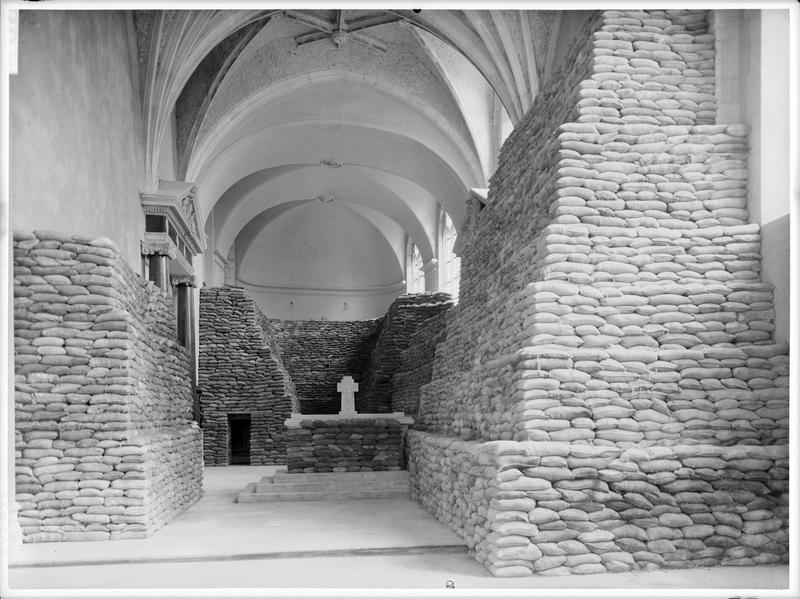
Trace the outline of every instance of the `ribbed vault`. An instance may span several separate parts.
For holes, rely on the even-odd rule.
[[[252,263],[258,237],[277,222],[294,222],[286,214],[312,210],[303,203],[323,199],[356,216],[378,233],[396,260],[400,279],[404,276],[406,239],[416,244],[428,269],[439,256],[439,221],[443,210],[460,229],[470,190],[487,187],[503,137],[530,107],[554,57],[559,20],[554,11],[213,10],[209,11],[140,11],[135,14],[144,87],[145,124],[147,135],[147,188],[156,189],[163,178],[195,182],[198,208],[211,244],[202,267],[208,280],[229,255],[238,263]],[[174,172],[165,172],[158,157],[165,151],[177,155]],[[436,277],[430,276],[429,287],[436,289]]]

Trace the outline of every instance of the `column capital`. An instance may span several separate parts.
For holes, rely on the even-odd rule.
[[[196,277],[192,275],[170,275],[170,282],[172,286],[186,286],[197,287],[196,281]]]
[[[175,250],[174,246],[167,242],[149,240],[147,241],[142,240],[140,243],[140,250],[142,255],[156,255],[165,256],[171,259],[176,259],[178,254]]]

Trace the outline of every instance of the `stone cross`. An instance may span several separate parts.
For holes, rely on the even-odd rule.
[[[339,414],[342,415],[355,415],[356,413],[354,402],[354,392],[358,391],[359,386],[351,376],[344,376],[341,381],[337,385],[337,389],[341,394],[341,406]]]

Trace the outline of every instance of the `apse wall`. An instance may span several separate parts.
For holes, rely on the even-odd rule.
[[[96,237],[104,235],[116,240],[129,265],[138,270],[140,261],[139,242],[145,225],[138,193],[143,177],[143,133],[135,38],[129,13],[122,11],[75,11],[19,10],[18,74],[10,76],[10,176],[12,228],[19,230],[42,228],[65,230]]]
[[[396,254],[378,229],[358,213],[334,203],[310,201],[282,213],[249,239],[237,238],[237,280],[255,300],[261,310],[272,318],[283,320],[316,320],[323,319],[335,321],[362,320],[381,316],[392,302],[404,289],[402,282],[403,276]]]
[[[632,11],[601,12],[585,26],[560,69],[504,145],[485,206],[473,201],[462,234],[461,299],[447,320],[446,337],[436,348],[431,383],[422,386],[416,430],[409,433],[409,462],[414,496],[464,537],[475,557],[497,576],[550,575],[720,564],[740,565],[786,561],[788,554],[788,347],[773,341],[775,315],[771,285],[761,282],[760,226],[747,223],[747,126],[716,122],[714,37],[709,32],[706,11]]]

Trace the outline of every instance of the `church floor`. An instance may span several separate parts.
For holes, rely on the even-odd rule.
[[[12,589],[27,589],[26,597],[38,596],[33,589],[54,589],[76,596],[104,596],[102,589],[207,589],[203,594],[233,596],[223,589],[353,588],[416,589],[444,589],[446,579],[454,579],[458,589],[502,590],[505,596],[513,595],[512,589],[651,589],[734,589],[737,597],[745,589],[787,589],[789,582],[788,566],[707,568],[562,577],[494,578],[469,556],[461,540],[412,500],[358,500],[338,503],[306,502],[251,504],[232,504],[237,493],[246,485],[275,470],[268,467],[235,466],[205,469],[204,498],[149,539],[107,542],[27,544],[11,553],[8,583]],[[162,596],[150,591],[147,596]],[[180,596],[196,596],[185,592]]]

